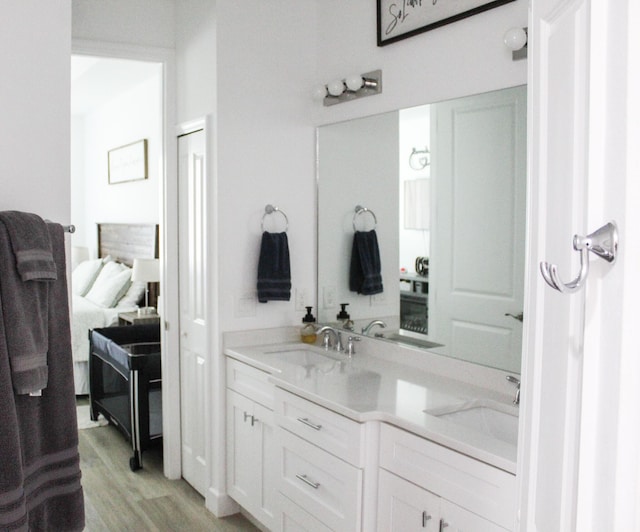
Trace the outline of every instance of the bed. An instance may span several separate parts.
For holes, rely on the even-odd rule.
[[[135,311],[144,300],[146,286],[142,283],[131,281],[131,269],[134,258],[159,258],[159,230],[157,224],[125,224],[99,223],[97,227],[98,257],[78,264],[72,272],[71,330],[75,388],[76,395],[87,395],[89,391],[89,373],[88,369],[89,349],[89,330],[118,325],[118,313]],[[158,291],[157,284],[149,286],[149,306],[156,306]]]

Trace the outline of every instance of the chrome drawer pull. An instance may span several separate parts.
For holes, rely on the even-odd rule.
[[[423,511],[422,516],[422,527],[425,528],[426,528],[429,520],[431,520],[432,516],[427,513],[427,511]]]
[[[322,429],[322,425],[317,425],[313,423],[307,418],[297,418],[297,422],[298,421],[318,431]]]
[[[443,532],[445,528],[446,528],[450,525],[443,519],[440,519],[439,528],[439,532]]]
[[[297,478],[305,483],[315,489],[319,489],[320,485],[321,484],[310,481],[306,476],[306,475],[297,474],[296,477]]]

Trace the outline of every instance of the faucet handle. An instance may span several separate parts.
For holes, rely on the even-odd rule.
[[[348,339],[346,351],[346,354],[349,356],[356,355],[354,342],[362,340],[360,339],[362,338],[355,336],[357,337],[349,336]]]
[[[521,382],[518,378],[511,375],[507,375],[506,378],[507,381],[516,385],[516,389],[515,396],[513,402],[514,405],[519,405],[520,399],[520,388]]]
[[[323,337],[322,344],[325,350],[329,350],[331,346],[329,331],[325,330],[323,334]]]

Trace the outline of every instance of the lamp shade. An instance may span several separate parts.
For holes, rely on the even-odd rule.
[[[160,281],[159,268],[159,259],[134,259],[131,280],[134,281],[138,281],[147,283],[158,282]]]

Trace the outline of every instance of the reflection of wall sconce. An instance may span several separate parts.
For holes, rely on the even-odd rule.
[[[508,48],[512,50],[512,60],[518,60],[527,58],[527,54],[528,48],[527,44],[528,38],[528,28],[512,28],[507,31],[504,36],[504,43]]]
[[[409,158],[409,165],[413,170],[418,171],[422,170],[430,164],[430,153],[429,149],[425,146],[424,150],[419,150],[414,147]]]
[[[325,85],[319,85],[313,89],[313,96],[314,100],[322,100],[325,106],[329,106],[363,97],[381,93],[382,91],[382,75],[381,70],[377,70],[359,75],[353,75],[349,76],[343,80],[334,80]]]

